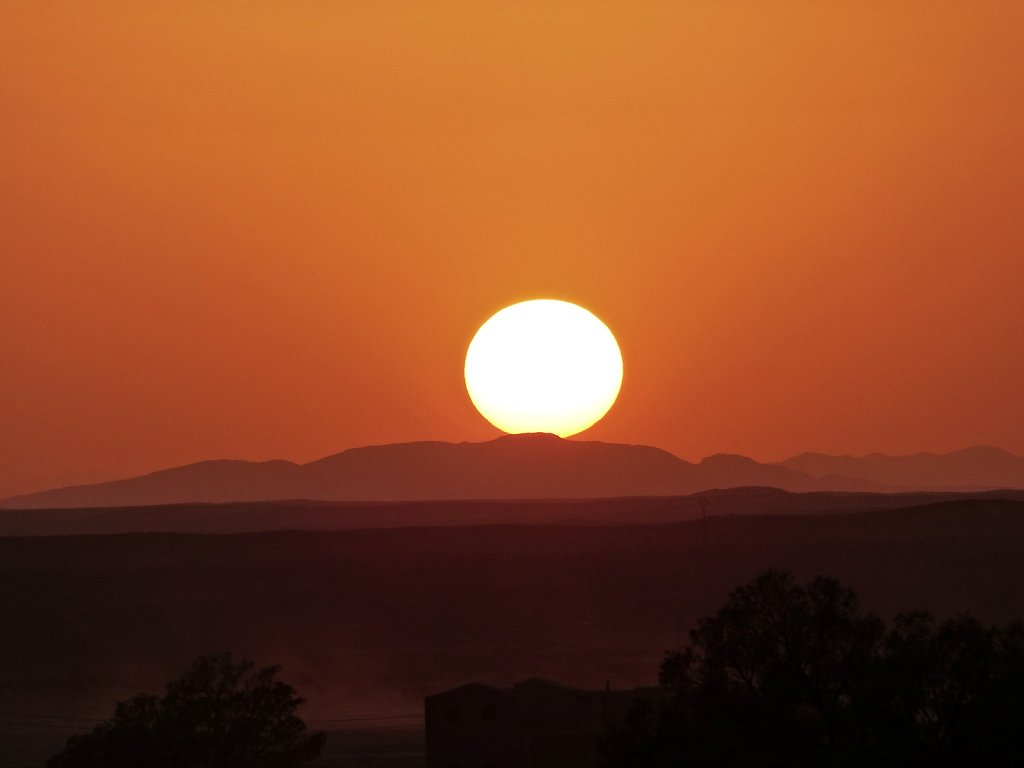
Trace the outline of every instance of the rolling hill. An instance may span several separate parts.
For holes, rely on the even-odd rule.
[[[834,483],[815,481],[799,471],[776,465],[762,465],[740,457],[713,457],[695,465],[654,447],[565,440],[549,434],[507,436],[481,443],[417,442],[352,449],[303,465],[285,462],[206,461],[119,481],[57,489],[5,499],[0,505],[10,508],[101,507],[208,502],[265,501],[291,499],[346,501],[406,501],[417,500],[583,498],[680,495],[718,487],[761,485],[795,491],[836,490]]]
[[[481,443],[419,442],[356,448],[305,464],[288,462],[206,461],[118,481],[54,489],[1,500],[0,507],[26,509],[141,506],[175,504],[274,501],[293,499],[347,502],[418,501],[489,499],[570,499],[685,495],[718,488],[771,487],[793,492],[852,491],[856,492],[1024,488],[1024,460],[996,449],[978,448],[941,456],[843,458],[807,453],[777,464],[761,463],[739,455],[715,455],[693,464],[655,447],[562,439],[546,434],[512,435]]]

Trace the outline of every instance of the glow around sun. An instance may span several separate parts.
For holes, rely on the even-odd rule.
[[[601,419],[615,402],[621,386],[623,370],[621,353],[612,332],[594,314],[577,305],[559,300],[531,300],[512,305],[496,313],[480,327],[468,348],[465,365],[466,385],[473,404],[487,420],[500,429],[508,433],[547,432],[564,437],[583,431]]]

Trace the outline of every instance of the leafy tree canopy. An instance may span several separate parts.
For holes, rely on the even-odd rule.
[[[686,649],[666,655],[659,680],[669,693],[663,706],[639,705],[624,724],[609,731],[602,743],[604,768],[660,768],[664,766],[723,766],[767,768],[794,766],[1024,765],[1024,627],[989,628],[966,616],[938,624],[924,612],[898,615],[888,628],[877,616],[861,611],[855,593],[835,580],[821,577],[800,585],[790,573],[771,569],[733,592],[718,613],[701,621]]]

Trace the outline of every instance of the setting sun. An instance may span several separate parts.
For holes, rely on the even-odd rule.
[[[508,433],[547,432],[564,437],[581,432],[602,418],[616,400],[622,381],[622,357],[616,340],[604,323],[587,310],[572,303],[554,300],[531,300],[512,305],[493,315],[478,331],[469,346],[465,366],[466,385],[474,405],[487,420],[500,429]]]

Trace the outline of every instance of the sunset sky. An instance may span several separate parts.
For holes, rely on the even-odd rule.
[[[462,381],[465,351],[478,326],[501,307],[528,298],[561,298],[584,305],[608,324],[621,345],[625,373],[620,398],[607,417],[578,438],[653,444],[692,461],[722,451],[773,461],[808,449],[839,453],[942,451],[987,443],[1024,453],[1024,2],[473,2],[3,2],[0,11],[0,496],[77,482],[107,480],[207,458],[309,460],[358,445],[416,440],[479,441],[499,435],[473,408]]]

